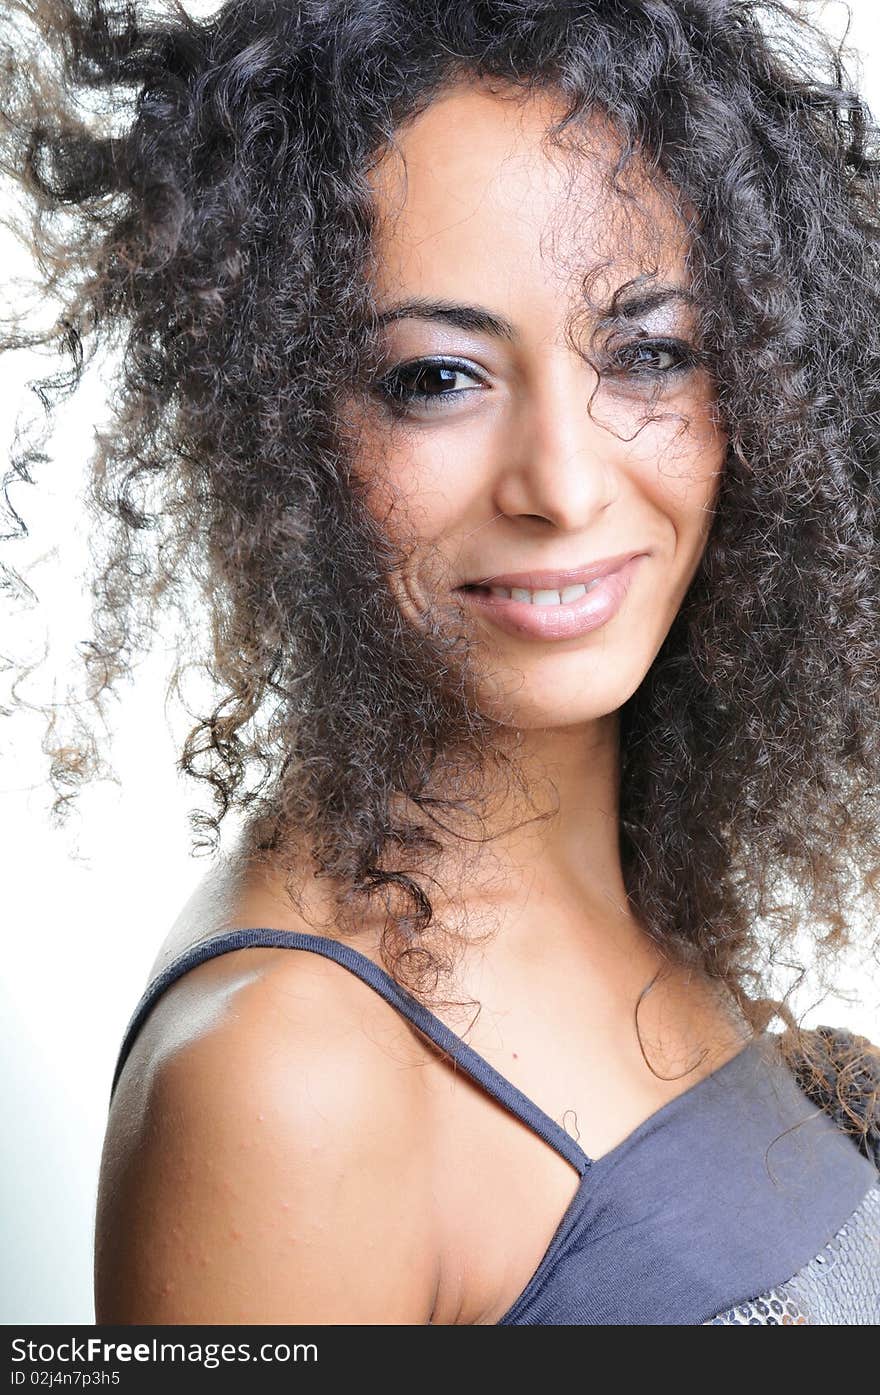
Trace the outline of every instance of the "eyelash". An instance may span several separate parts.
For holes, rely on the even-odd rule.
[[[433,368],[479,377],[472,365],[460,359],[434,356],[428,356],[398,365],[376,384],[376,389],[393,412],[404,416],[408,406],[415,404],[430,411],[442,410],[441,403],[481,389],[470,388],[438,393],[431,393],[412,388],[407,389],[402,386],[403,376]],[[687,344],[679,340],[667,338],[638,339],[623,346],[619,352],[619,360],[629,350],[649,349],[675,355],[679,361],[665,368],[645,367],[627,370],[626,366],[612,370],[615,376],[622,374],[645,380],[657,380],[689,371],[696,363],[696,352]]]
[[[439,403],[452,397],[457,398],[468,392],[481,390],[472,388],[443,393],[429,393],[415,389],[405,389],[401,384],[405,373],[417,373],[427,369],[436,368],[463,374],[472,377],[479,377],[472,366],[462,360],[442,357],[427,357],[406,362],[397,366],[376,384],[378,391],[386,400],[391,409],[398,414],[405,414],[407,406],[415,403],[430,410],[437,410]]]

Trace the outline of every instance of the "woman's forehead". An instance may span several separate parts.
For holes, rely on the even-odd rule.
[[[562,112],[561,100],[546,90],[528,94],[476,80],[449,88],[397,132],[396,140],[369,172],[377,209],[375,282],[378,294],[428,289],[437,295],[479,291],[511,289],[511,279],[566,285],[588,276],[598,298],[647,269],[665,283],[686,283],[687,232],[674,200],[636,156],[618,176],[618,191],[607,183],[620,158],[620,138],[602,113],[591,113],[578,124],[576,150],[547,143],[546,129]]]

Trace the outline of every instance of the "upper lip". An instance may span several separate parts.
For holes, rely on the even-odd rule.
[[[536,570],[511,573],[493,574],[466,582],[461,585],[490,585],[521,588],[530,590],[557,589],[581,583],[585,584],[597,578],[616,571],[632,559],[643,554],[641,550],[633,550],[570,569],[560,570]]]

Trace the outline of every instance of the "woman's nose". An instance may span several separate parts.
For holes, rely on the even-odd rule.
[[[524,385],[519,403],[511,416],[510,431],[500,443],[499,461],[494,480],[494,501],[497,509],[507,515],[541,516],[564,530],[581,531],[614,500],[617,492],[617,470],[622,442],[604,419],[600,408],[597,372],[569,349],[546,355]]]

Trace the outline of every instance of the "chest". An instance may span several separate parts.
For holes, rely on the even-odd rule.
[[[524,1119],[431,1043],[427,1043],[420,1073],[432,1123],[430,1154],[442,1247],[441,1278],[433,1321],[442,1324],[496,1323],[525,1288],[546,1253],[582,1182],[577,1168]],[[584,1018],[539,1013],[517,1011],[508,1004],[500,1019],[484,1004],[477,1026],[465,1034],[466,1040],[523,1099],[561,1126],[590,1158],[598,1158],[626,1139],[640,1124],[717,1065],[719,1061],[740,1048],[742,1040],[723,1035],[717,1022],[714,1042],[705,1048],[696,1069],[692,1058],[656,1076],[622,1026],[627,1018],[615,1014],[604,1031]],[[672,1064],[668,1047],[664,1067]]]

